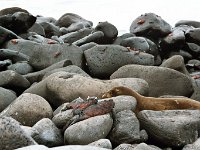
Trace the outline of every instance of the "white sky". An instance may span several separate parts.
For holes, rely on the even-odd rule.
[[[171,25],[174,26],[175,23],[180,20],[193,20],[200,21],[200,0],[141,0],[137,1],[133,0],[0,0],[0,9],[9,7],[16,6],[26,9],[31,13],[35,15],[51,16],[57,19],[65,13],[75,13],[93,22],[95,27],[98,22],[107,21],[113,24],[122,32],[128,32],[131,24],[134,19],[144,13],[152,12],[160,16]]]

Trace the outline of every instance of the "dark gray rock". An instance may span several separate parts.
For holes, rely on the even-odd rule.
[[[16,72],[11,70],[6,70],[8,71],[4,71],[0,72],[0,85],[1,87],[5,87],[13,89],[16,88],[20,88],[24,89],[29,87],[30,85],[29,81],[21,75]]]
[[[168,146],[180,147],[185,145],[188,144],[192,143],[197,140],[198,136],[198,132],[200,124],[199,118],[200,116],[200,111],[198,110],[173,110],[159,111],[143,110],[145,111],[141,111],[138,115],[138,118],[141,124],[142,128],[144,128],[147,132],[149,136],[149,138],[156,140],[155,141],[165,145]]]
[[[35,124],[32,128],[38,131],[40,133],[32,138],[39,144],[44,145],[50,147],[60,146],[62,145],[64,141],[63,142],[63,137],[60,130],[59,130],[51,120],[47,118],[44,118],[42,119]]]
[[[45,37],[47,38],[51,38],[53,36],[59,36],[60,34],[59,28],[53,24],[51,23],[46,22],[42,22],[38,24],[41,25],[43,28],[45,33]]]
[[[131,33],[124,33],[126,34],[122,34],[122,35],[117,37],[114,41],[113,44],[117,45],[121,45],[121,43],[124,39],[132,37],[136,36],[135,35]]]
[[[0,59],[4,60],[2,59],[8,59],[12,60],[13,63],[20,61],[29,61],[29,56],[22,53],[18,52],[14,50],[6,49],[0,49]]]
[[[27,135],[21,127],[20,128],[19,122],[18,122],[10,117],[0,117],[0,149],[5,150],[10,150],[15,149],[26,146],[33,145],[37,144],[31,137]]]
[[[12,39],[17,39],[18,38],[16,34],[13,32],[1,26],[0,27],[0,49],[2,45],[6,42]]]
[[[72,62],[70,60],[66,59],[64,60],[62,60],[58,62],[53,64],[50,66],[42,70],[27,74],[22,77],[24,77],[28,80],[29,80],[30,83],[38,82],[42,80],[43,76],[48,72],[52,71],[52,70],[68,66],[68,65],[72,65]]]
[[[192,84],[191,78],[175,70],[163,67],[152,66],[132,65],[127,65],[120,68],[115,72],[111,75],[110,79],[123,78],[131,78],[129,77],[145,79],[144,80],[149,84],[149,96],[153,96],[155,97],[165,95],[175,95],[190,96],[193,92],[194,90]]]
[[[191,20],[182,20],[178,21],[175,25],[175,27],[182,25],[186,25],[196,27],[194,28],[199,28],[200,26],[200,22]]]
[[[55,25],[56,25],[60,27],[64,27],[68,28],[68,31],[66,32],[71,32],[79,30],[79,29],[92,27],[93,23],[92,22],[87,20],[76,14],[71,13],[67,13],[63,15],[56,21]]]
[[[23,94],[16,99],[5,109],[0,113],[0,116],[9,116],[15,119],[21,123],[23,125],[32,126],[41,119],[44,118],[51,118],[53,112],[51,107],[47,101],[43,98],[37,95],[28,93],[24,93],[26,94]]]
[[[28,11],[19,7],[10,7],[8,8],[7,8],[0,10],[0,16],[11,14],[13,14],[17,12],[21,12],[30,13]]]
[[[8,70],[12,70],[22,75],[23,75],[33,72],[33,70],[32,66],[28,64],[29,63],[24,61],[22,62],[18,62],[14,64],[8,66],[7,68]]]
[[[15,93],[9,90],[5,89],[1,87],[0,88],[0,112],[4,110],[8,105],[14,101],[17,97]]]
[[[162,52],[160,53],[166,53],[166,51],[176,51],[184,47],[185,41],[185,35],[184,31],[180,28],[178,27],[174,27],[176,28],[173,28],[172,32],[162,39],[161,38],[160,45]]]
[[[148,136],[145,130],[140,131],[140,125],[138,120],[134,113],[130,110],[125,110],[120,112],[119,112],[114,115],[115,120],[114,121],[113,129],[111,131],[109,135],[110,140],[114,143],[118,144],[127,143],[132,143],[143,142],[147,140],[148,138]]]
[[[45,34],[45,30],[44,29],[39,23],[35,22],[32,27],[28,29],[28,32],[32,32],[36,33],[45,37],[46,35]]]
[[[24,33],[35,23],[36,19],[37,18],[32,15],[28,13],[22,12],[17,12],[13,14],[11,14],[0,16],[0,26],[1,26],[7,29],[12,31],[17,34],[22,33]]]
[[[85,28],[84,29],[80,29],[80,30],[68,33],[63,35],[58,38],[62,39],[65,43],[70,43],[70,44],[85,37],[86,36],[88,36],[93,30],[94,29]]]
[[[98,44],[109,44],[113,43],[113,42],[116,38],[118,34],[118,31],[116,27],[112,24],[106,21],[107,22],[99,22],[97,26],[96,26],[94,30],[97,31],[102,31],[104,33],[104,37],[98,41]]]
[[[13,44],[11,41],[7,43],[6,47],[9,49],[11,49],[29,56],[30,57],[29,64],[37,70],[41,70],[49,66],[62,60],[67,59],[71,60],[73,64],[78,66],[81,67],[82,67],[83,63],[83,50],[78,47],[73,45],[63,44],[44,44],[36,43],[31,41],[19,39],[17,40],[17,44]]]
[[[137,34],[135,35],[140,36],[149,37],[151,39],[156,39],[156,40],[160,38],[165,36],[171,32],[171,26],[164,20],[159,16],[153,13],[147,13],[145,14],[140,16],[133,21],[130,28],[130,33]]]
[[[150,48],[148,43],[145,38],[141,37],[129,37],[131,38],[127,38],[122,41],[120,45],[124,46],[125,47],[130,47],[130,49],[132,49],[136,51],[145,52],[149,51]]]
[[[200,45],[200,28],[194,28],[196,29],[192,29],[188,30],[185,34],[186,40],[186,42],[192,43],[196,43],[194,44]]]
[[[128,49],[124,47],[116,45],[98,45],[96,46],[91,48],[91,49],[84,51],[84,53],[88,67],[89,67],[90,74],[95,77],[102,78],[107,78],[119,68],[125,65],[130,64],[152,65],[154,65],[154,59],[153,55],[148,54],[144,53],[138,53],[134,51]]]
[[[200,46],[194,43],[186,43],[186,44],[183,49],[184,50],[190,53],[195,60],[195,58],[198,59],[200,58]]]

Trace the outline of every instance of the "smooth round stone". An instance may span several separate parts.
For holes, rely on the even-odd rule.
[[[15,149],[26,146],[38,144],[30,137],[32,136],[27,135],[24,130],[20,127],[19,122],[10,117],[0,117],[0,149],[3,150],[8,150]]]
[[[16,100],[0,113],[0,116],[9,116],[15,119],[21,123],[22,125],[31,126],[32,126],[41,119],[44,118],[51,118],[53,113],[52,109],[48,102],[43,98],[35,94],[28,93],[24,93],[16,99]]]
[[[111,114],[106,114],[104,115],[103,115],[92,117],[88,119],[81,121],[70,126],[65,130],[64,137],[65,143],[76,145],[80,144],[83,145],[88,144],[95,141],[106,137],[110,131],[112,127],[113,123],[113,121],[110,115]]]
[[[5,89],[1,87],[0,88],[0,112],[4,110],[7,106],[13,102],[17,97],[15,93],[9,90]]]

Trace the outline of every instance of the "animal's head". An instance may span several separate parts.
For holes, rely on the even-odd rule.
[[[119,95],[124,95],[124,91],[125,87],[119,86],[121,87],[115,87],[102,95],[102,98],[108,98],[115,97]]]

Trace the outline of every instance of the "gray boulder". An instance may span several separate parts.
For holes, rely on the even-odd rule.
[[[140,125],[138,120],[134,113],[130,110],[126,110],[119,112],[115,114],[114,115],[114,119],[115,117],[113,128],[110,133],[109,136],[110,140],[115,143],[117,144],[128,143],[132,143],[143,142],[147,140],[148,138],[148,136],[145,130],[140,131]]]
[[[63,44],[42,44],[26,40],[21,39],[17,39],[16,44],[13,44],[11,41],[6,44],[6,48],[17,51],[29,56],[30,57],[29,62],[30,65],[34,67],[34,69],[39,70],[41,70],[47,67],[64,59],[68,59],[72,61],[72,64],[82,67],[83,63],[83,53],[82,49],[78,47],[73,45]]]
[[[149,37],[155,39],[160,39],[158,38],[163,37],[171,32],[171,26],[164,20],[159,16],[153,13],[145,13],[145,14],[140,16],[133,21],[130,27],[130,33],[136,34],[138,36]]]
[[[66,59],[60,61],[56,63],[55,63],[48,67],[42,70],[30,73],[27,74],[22,77],[24,77],[28,80],[29,80],[30,83],[38,82],[42,80],[43,76],[48,72],[52,71],[52,70],[68,66],[68,65],[72,65],[72,62],[70,60]]]
[[[138,53],[135,51],[130,50],[127,48],[121,46],[115,45],[97,45],[85,51],[84,52],[84,53],[89,70],[91,75],[95,77],[102,78],[107,78],[119,68],[125,65],[130,64],[150,65],[154,65],[154,59],[153,55],[147,54],[142,52]]]
[[[15,33],[1,26],[0,27],[0,34],[1,32],[0,37],[0,47],[6,42],[12,39],[17,39],[18,37]]]
[[[32,138],[39,144],[41,144],[46,146],[49,147],[61,146],[63,143],[63,137],[61,133],[61,132],[49,118],[44,118],[42,119],[35,124],[32,128],[36,130],[37,132],[38,130],[38,134]]]
[[[5,87],[13,89],[16,88],[20,88],[24,89],[29,87],[30,85],[29,81],[21,75],[14,71],[10,70],[8,70],[0,72],[0,85],[1,87]]]
[[[121,111],[127,110],[131,110],[133,111],[136,107],[137,103],[135,98],[132,96],[118,96],[116,97],[112,97],[113,101],[114,101],[115,105],[113,109],[113,112],[116,113],[120,112]],[[109,97],[107,100],[110,99]]]
[[[37,95],[28,93],[25,93],[20,96],[15,100],[5,109],[0,113],[0,116],[9,116],[15,119],[21,123],[22,125],[31,126],[32,126],[41,119],[44,118],[51,118],[53,112],[51,107],[47,101],[43,98]]]
[[[153,139],[158,142],[164,145],[168,146],[179,147],[192,143],[197,140],[198,136],[198,132],[200,124],[200,120],[199,119],[200,115],[200,111],[198,110],[173,110],[159,111],[143,110],[145,111],[141,111],[138,115],[138,118],[140,122],[142,127],[146,130],[149,136],[149,138]]]
[[[0,88],[0,112],[4,110],[8,105],[14,101],[17,97],[15,93],[9,90],[5,89],[1,87]]]
[[[96,96],[100,98],[103,94],[112,88],[116,86],[126,86],[137,91],[141,94],[143,95],[147,95],[148,91],[148,86],[147,82],[141,79],[131,78],[108,80],[104,81],[104,80],[95,79],[88,77],[84,77],[80,75],[64,72],[58,72],[51,75],[40,82],[32,86],[23,93],[31,93],[39,95],[45,98],[51,105],[51,106],[56,108],[62,104],[68,102],[70,102],[75,99],[79,97],[85,99],[89,96]]]
[[[72,109],[71,109],[64,111],[60,112],[53,117],[52,120],[57,127],[61,129],[67,124],[74,115],[72,111]]]
[[[113,123],[113,121],[109,113],[104,115],[96,116],[82,121],[74,124],[70,126],[65,130],[64,137],[65,143],[76,145],[83,145],[88,144],[95,141],[106,137],[110,131],[112,127]]]
[[[163,67],[151,66],[131,65],[127,65],[120,68],[115,72],[111,75],[110,79],[123,78],[131,78],[129,77],[136,78],[140,78],[146,80],[149,85],[149,96],[153,96],[156,97],[164,95],[171,95],[186,96],[190,96],[193,92],[194,90],[192,84],[191,78],[175,70]]]
[[[178,55],[175,55],[171,57],[165,61],[159,66],[161,67],[165,67],[173,69],[178,71],[184,74],[189,76],[189,72],[187,70],[185,66],[184,59],[182,56]]]
[[[28,62],[24,61],[22,62],[18,62],[14,64],[8,66],[7,68],[8,70],[12,70],[22,75],[23,75],[33,72],[33,68],[32,67]]]
[[[22,129],[17,121],[10,117],[0,117],[0,149],[5,150],[10,150],[15,149],[26,146],[33,145],[37,144],[30,136],[25,133],[23,129]]]

